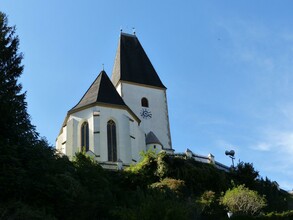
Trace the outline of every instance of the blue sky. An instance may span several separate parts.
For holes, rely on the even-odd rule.
[[[111,76],[120,30],[131,33],[134,26],[138,37],[161,79],[168,89],[167,91],[173,148],[178,152],[182,152],[189,148],[195,153],[203,155],[213,154],[217,161],[230,165],[232,161],[224,155],[225,150],[235,149],[236,153],[236,160],[253,163],[262,176],[278,182],[282,188],[290,191],[293,187],[293,27],[292,1],[251,0],[179,1],[138,1],[132,0],[116,1],[110,0],[100,1],[88,0],[80,1],[0,0],[0,10],[9,15],[9,25],[16,25],[20,41],[20,51],[24,53],[24,61],[25,69],[21,81],[27,93],[28,110],[37,129],[53,146],[67,111],[77,103],[101,70],[104,63],[107,74]]]

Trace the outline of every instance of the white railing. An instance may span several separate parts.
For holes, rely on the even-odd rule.
[[[187,149],[185,153],[185,154],[187,158],[191,158],[195,160],[196,161],[209,164],[213,164],[216,168],[222,170],[226,172],[230,172],[230,167],[227,166],[223,164],[216,161],[215,162],[215,157],[211,154],[207,155],[209,156],[204,156],[193,153],[190,149]]]

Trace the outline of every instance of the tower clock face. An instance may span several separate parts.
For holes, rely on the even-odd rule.
[[[143,108],[140,113],[140,115],[143,117],[141,118],[148,119],[152,118],[152,114],[151,111],[147,110],[149,109]]]

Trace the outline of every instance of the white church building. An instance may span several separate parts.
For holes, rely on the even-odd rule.
[[[175,151],[172,149],[166,92],[166,88],[160,79],[139,41],[136,35],[121,33],[111,78],[111,80],[103,69],[76,105],[68,111],[56,141],[56,148],[71,158],[78,152],[85,148],[87,153],[93,156],[103,167],[113,169],[128,165],[138,162],[140,158],[140,152],[152,149],[158,152],[163,150],[171,154]]]

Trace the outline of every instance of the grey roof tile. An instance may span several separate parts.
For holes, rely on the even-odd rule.
[[[123,33],[121,33],[113,69],[112,78],[112,83],[116,86],[120,80],[136,83],[140,84],[153,86],[166,89],[155,70],[143,48],[140,43],[136,35],[132,35]]]
[[[119,95],[111,81],[107,75],[105,71],[101,71],[101,72],[95,80],[81,99],[76,106],[75,106],[70,110],[75,110],[88,105],[95,103],[99,103],[112,104],[116,105],[127,106],[126,105],[120,95]]]
[[[157,137],[151,130],[146,136],[146,144],[158,144],[162,145],[162,144]]]

